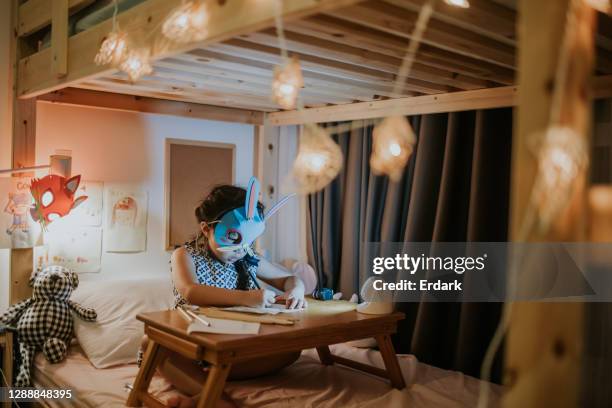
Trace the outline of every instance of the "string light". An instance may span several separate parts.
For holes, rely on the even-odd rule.
[[[610,12],[611,8],[610,0],[585,0],[588,5],[597,10],[601,12],[606,13]]]
[[[152,74],[153,69],[150,63],[150,53],[149,49],[130,50],[129,52],[124,60],[120,65],[120,69],[126,73],[132,81],[137,81],[141,76]]]
[[[115,66],[120,64],[125,57],[128,49],[127,42],[127,36],[125,33],[115,31],[110,33],[109,33],[102,43],[98,52],[95,57],[94,62],[98,65],[102,65],[111,64]]]
[[[406,165],[414,149],[416,142],[416,137],[409,123],[405,117],[401,116],[392,116],[384,119],[373,131],[373,148],[370,163],[372,170],[375,174],[387,174],[392,181],[399,181],[403,173],[403,169]]]
[[[304,85],[303,77],[299,61],[294,55],[294,57],[287,59],[284,64],[276,67],[274,72],[274,76],[272,86],[272,96],[274,101],[284,109],[293,109],[296,107],[299,91]]]
[[[541,143],[537,157],[538,169],[534,183],[532,200],[539,217],[539,223],[541,230],[546,230],[558,215],[567,205],[572,195],[576,180],[588,163],[586,144],[583,138],[571,128],[559,126],[548,127],[546,132],[540,137]]]
[[[303,129],[297,156],[293,164],[292,173],[292,177],[296,184],[299,192],[306,194],[313,193],[322,189],[334,179],[342,168],[343,156],[341,149],[331,138],[326,130],[315,124],[306,124]]]
[[[449,5],[458,7],[463,8],[469,8],[470,6],[469,1],[467,0],[445,0],[445,3],[449,4]]]
[[[208,34],[207,28],[210,15],[206,2],[202,1],[188,1],[172,11],[165,20],[162,26],[162,33],[169,39],[180,43],[184,43],[196,41],[200,41],[206,38]]]

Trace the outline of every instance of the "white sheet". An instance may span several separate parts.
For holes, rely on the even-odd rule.
[[[410,386],[401,391],[392,389],[386,380],[341,366],[322,366],[314,350],[305,350],[297,362],[274,375],[246,381],[229,382],[224,390],[238,406],[251,407],[305,407],[309,406],[326,407],[399,407],[424,408],[436,407],[443,408],[474,407],[477,400],[479,380],[456,372],[440,369],[417,362],[414,356],[408,355],[399,357],[403,375]],[[132,382],[137,372],[137,366],[132,364],[99,370],[92,366],[77,346],[73,346],[66,361],[55,365],[49,364],[40,353],[35,360],[34,382],[37,387],[54,388],[73,388],[76,398],[70,402],[48,402],[49,407],[123,407],[128,394],[124,389],[124,384]],[[332,346],[332,352],[341,356],[381,367],[383,363],[379,353],[369,349],[359,349],[345,345]],[[150,389],[163,400],[176,393],[163,378],[155,376]],[[492,390],[495,400],[500,397],[501,387],[493,385]]]

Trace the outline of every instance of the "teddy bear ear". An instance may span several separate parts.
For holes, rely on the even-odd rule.
[[[29,286],[33,287],[34,283],[41,271],[41,267],[37,267],[33,272],[29,280]]]
[[[73,289],[75,289],[77,288],[79,284],[79,281],[78,274],[72,271],[68,273],[69,278],[71,282]]]

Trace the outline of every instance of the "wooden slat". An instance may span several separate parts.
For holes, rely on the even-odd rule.
[[[274,66],[262,63],[266,67],[262,68],[249,65],[234,63],[224,63],[223,61],[209,60],[205,63],[191,61],[187,59],[170,58],[155,62],[155,68],[166,68],[183,72],[188,72],[241,81],[247,81],[268,86],[272,83],[273,71]],[[305,72],[304,78],[305,90],[313,90],[323,94],[332,93],[336,96],[341,96],[353,99],[372,100],[377,99],[382,95],[399,97],[401,94],[394,94],[389,91],[390,86],[379,86],[360,82],[348,81],[338,81],[335,77],[315,76]]]
[[[365,27],[329,16],[319,15],[291,23],[286,29],[337,43],[356,46],[360,48],[399,58],[404,58],[409,40],[367,27]],[[421,44],[416,57],[416,61],[429,66],[446,69],[455,72],[486,80],[494,81],[506,85],[514,85],[514,74],[513,70],[434,47],[426,44]]]
[[[259,125],[263,123],[264,116],[263,112],[259,111],[229,108],[209,105],[175,101],[107,92],[96,91],[73,88],[66,88],[37,97],[37,101],[67,105],[86,106],[114,110],[131,111],[178,116]]]
[[[430,95],[360,103],[338,106],[333,106],[293,111],[270,113],[266,115],[266,124],[278,126],[302,124],[313,122],[319,123],[337,121],[380,118],[392,113],[400,115],[412,115],[442,112],[448,112],[511,106],[516,102],[517,87],[499,87],[472,91],[457,92],[435,95]]]
[[[567,0],[521,0],[519,4],[519,81],[521,88],[513,141],[511,197],[511,239],[518,240],[552,242],[585,241],[587,212],[586,199],[587,171],[583,170],[578,175],[564,211],[555,217],[551,230],[544,233],[536,231],[524,236],[522,230],[538,165],[531,148],[534,135],[545,130],[550,123],[553,94],[550,84],[558,68],[561,44],[565,32],[569,36],[568,51],[569,64],[567,77],[561,84],[563,95],[559,125],[571,128],[581,137],[589,139],[591,118],[588,80],[591,74],[594,54],[594,36],[595,12],[587,3]],[[505,377],[510,379],[502,402],[503,407],[572,407],[581,406],[579,398],[581,385],[584,305],[578,302],[554,303],[519,302],[512,305],[509,332],[506,340]],[[576,30],[567,31],[567,11],[572,3],[576,9]],[[542,268],[521,271],[522,276],[541,280]]]
[[[354,46],[337,43],[298,33],[286,31],[285,35],[287,47],[289,51],[316,56],[324,55],[325,58],[352,64],[361,67],[366,67],[394,74],[398,72],[402,60],[399,58],[367,50]],[[479,79],[436,67],[425,65],[419,62],[415,62],[412,67],[410,77],[434,83],[438,83],[464,90],[484,88],[490,85],[495,86],[490,81]],[[249,34],[243,38],[250,42],[268,46],[275,46],[279,43],[274,29]]]
[[[190,70],[205,69],[206,65],[225,72],[241,72],[247,75],[271,76],[275,65],[270,63],[209,50],[198,49],[186,54],[177,55],[169,59],[174,63],[187,64]],[[380,79],[364,80],[352,77],[348,78],[345,73],[332,70],[325,71],[317,66],[302,67],[305,83],[309,84],[312,78],[313,84],[327,84],[345,85],[362,89],[380,95],[390,97],[399,97],[416,93],[413,87],[429,91],[425,93],[439,93],[440,91],[433,92],[429,88],[423,89],[420,82],[408,80],[409,84],[402,90],[400,94],[393,92],[393,82],[389,79]]]
[[[66,75],[68,71],[67,49],[68,43],[68,20],[69,12],[68,10],[69,4],[68,0],[53,0],[52,5],[51,49],[52,54],[51,69],[53,73],[56,77],[62,77]]]
[[[382,79],[386,79],[390,82],[395,78],[395,74],[343,62],[301,53],[292,53],[298,56],[303,70],[312,71],[325,74],[333,74],[345,78],[350,78],[365,81],[371,80],[378,81]],[[252,43],[243,40],[235,39],[224,43],[211,45],[208,49],[236,56],[242,56],[263,61],[270,63],[277,63],[280,52],[277,48]],[[416,79],[410,77],[406,82],[406,87],[424,93],[433,93],[448,92],[456,89],[444,84]]]
[[[19,7],[19,11],[18,36],[22,37],[32,33],[50,24],[52,19],[52,9],[49,0],[28,0]],[[89,5],[96,0],[68,0],[69,13],[72,14]]]
[[[471,31],[437,20],[430,20],[422,42],[443,49],[500,65],[509,68],[514,68],[514,48],[508,45],[477,34]],[[411,36],[418,13],[378,1],[373,1],[325,13],[338,18],[407,38]]]
[[[112,28],[112,21],[108,20],[69,38],[68,45],[68,58],[69,74],[62,78],[55,78],[48,68],[50,50],[46,49],[19,61],[19,72],[18,95],[22,97],[37,96],[82,81],[114,72],[106,66],[97,66],[94,62],[94,57],[102,41]],[[276,2],[271,1],[259,2],[255,8],[251,0],[235,0],[226,2],[209,2],[210,10],[210,21],[208,25],[208,38],[198,43],[182,44],[159,40],[152,49],[152,59],[155,60],[192,49],[198,46],[203,46],[228,39],[242,34],[259,30],[272,26],[274,22]],[[118,15],[117,22],[128,33],[145,32],[151,38],[163,38],[161,32],[161,23],[171,10],[181,4],[181,0],[148,0]],[[307,16],[315,13],[352,4],[359,0],[293,0],[289,2],[283,2],[283,18],[288,20]]]
[[[433,18],[450,23],[510,45],[515,45],[515,26],[516,12],[513,10],[490,0],[469,0],[470,7],[466,9],[458,7],[448,4],[444,1],[440,1],[435,4]],[[383,0],[388,3],[411,10],[417,10],[425,4],[425,0]]]

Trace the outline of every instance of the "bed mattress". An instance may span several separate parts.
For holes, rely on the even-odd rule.
[[[387,381],[343,366],[323,366],[319,361],[315,350],[305,350],[297,362],[277,374],[246,381],[228,382],[224,391],[238,406],[249,407],[381,407],[471,407],[476,406],[480,381],[457,372],[445,370],[419,363],[413,355],[399,355],[402,372],[409,386],[403,391],[392,389]],[[132,384],[138,369],[135,364],[123,365],[105,369],[97,369],[91,365],[78,346],[73,346],[66,360],[58,364],[49,364],[40,352],[35,360],[34,381],[36,387],[47,388],[72,388],[75,399],[68,401],[49,401],[43,405],[51,407],[123,407],[128,394],[125,384]],[[342,344],[331,347],[333,354],[383,368],[382,358],[378,352],[370,349],[361,349]],[[156,375],[152,382],[150,390],[163,401],[176,393],[167,381]],[[493,399],[498,400],[502,389],[496,385],[491,385]]]

